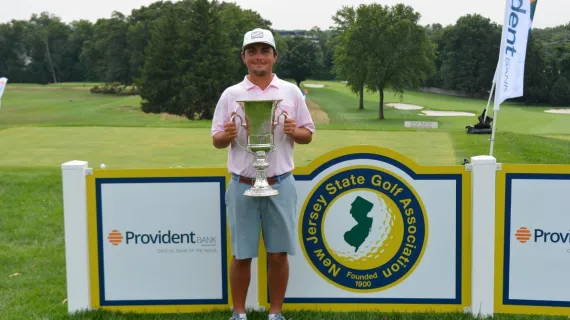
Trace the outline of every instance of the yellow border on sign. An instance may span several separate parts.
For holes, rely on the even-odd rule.
[[[100,289],[98,265],[97,217],[96,194],[96,178],[149,178],[172,177],[226,177],[226,182],[225,189],[227,189],[231,176],[225,168],[176,168],[174,169],[93,169],[91,175],[86,176],[88,237],[89,251],[90,291],[91,307],[103,310],[140,313],[166,313],[189,312],[206,312],[216,310],[228,310],[232,304],[232,298],[230,282],[230,266],[232,258],[231,247],[231,243],[228,224],[226,224],[227,271],[226,269],[228,300],[228,304],[206,305],[156,305],[134,306],[101,306],[99,296],[99,287]]]
[[[466,170],[464,166],[457,165],[443,166],[423,166],[418,164],[410,158],[387,148],[365,145],[359,145],[340,148],[329,152],[317,158],[304,167],[298,167],[293,170],[293,175],[309,175],[326,163],[336,158],[350,154],[367,153],[381,155],[392,159],[407,167],[417,174],[459,174],[462,178],[462,234],[463,238],[461,251],[462,255],[462,276],[461,280],[462,284],[461,294],[463,299],[459,305],[400,304],[385,304],[359,303],[341,304],[327,303],[323,304],[311,303],[285,303],[283,308],[287,310],[343,311],[377,311],[390,312],[394,311],[403,312],[462,312],[471,305],[471,187],[471,172]],[[267,266],[263,248],[258,259],[259,281],[259,304],[269,310],[269,306],[267,294],[268,289],[267,276]]]
[[[570,165],[551,164],[553,165],[543,164],[529,165],[503,164],[501,170],[497,171],[496,190],[496,207],[495,254],[494,309],[495,313],[514,314],[558,315],[570,315],[570,308],[566,307],[522,306],[524,305],[504,305],[502,297],[504,289],[503,285],[504,281],[503,273],[505,258],[504,254],[505,237],[504,230],[505,226],[506,188],[506,174],[570,174]]]

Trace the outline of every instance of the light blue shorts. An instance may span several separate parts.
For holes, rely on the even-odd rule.
[[[270,253],[278,253],[283,252],[291,255],[295,254],[296,229],[298,216],[297,211],[297,193],[293,174],[284,174],[276,183],[270,186],[279,191],[278,195],[266,197],[250,197],[243,194],[251,185],[239,182],[238,177],[233,174],[226,193],[226,199],[232,254],[238,259],[257,258],[260,236],[262,234],[266,251]]]

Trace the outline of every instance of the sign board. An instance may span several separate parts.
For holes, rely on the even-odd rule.
[[[405,121],[405,128],[430,128],[437,129],[438,127],[438,122],[426,121]]]
[[[525,313],[570,315],[570,279],[567,274],[570,263],[570,210],[568,206],[568,198],[570,194],[570,166],[546,165],[503,165],[502,170],[498,172],[497,189],[497,212],[500,222],[497,227],[497,249],[503,258],[496,266],[497,283],[496,290],[496,312],[507,313]]]
[[[220,307],[225,309],[229,307],[228,286],[228,265],[229,253],[227,239],[225,199],[226,181],[225,170],[93,170],[93,175],[88,177],[88,215],[90,254],[90,267],[92,287],[92,306],[120,310],[170,311],[179,312]]]
[[[285,301],[285,309],[354,311],[371,310],[390,312],[454,312],[570,315],[570,282],[567,271],[570,260],[570,212],[566,203],[570,190],[570,165],[497,165],[494,157],[481,156],[464,166],[422,166],[391,150],[370,146],[353,146],[332,151],[293,171],[297,189],[296,209],[298,214],[296,254],[289,257],[290,273]],[[62,165],[68,304],[69,310],[106,309],[113,311],[171,313],[228,310],[232,304],[229,276],[231,253],[226,216],[225,192],[230,176],[225,168],[197,169],[141,169],[125,170],[89,169],[85,161],[71,161]],[[259,259],[252,266],[252,278],[246,302],[247,307],[268,307],[271,300],[268,289],[266,256],[261,242]]]
[[[431,167],[420,166],[396,153],[384,149],[368,147],[349,147],[325,155],[304,168],[294,171],[298,195],[297,207],[299,212],[297,254],[289,257],[290,275],[285,301],[288,309],[356,310],[360,308],[378,310],[418,310],[462,311],[469,305],[470,213],[470,174],[463,166]],[[260,288],[267,288],[265,259],[260,259]],[[262,305],[269,306],[270,299],[267,289],[260,298]]]

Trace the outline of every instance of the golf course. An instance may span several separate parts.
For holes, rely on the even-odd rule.
[[[0,112],[0,198],[2,202],[0,221],[0,317],[5,320],[30,319],[227,319],[228,313],[126,315],[100,311],[71,316],[67,315],[64,229],[61,176],[61,164],[71,160],[85,160],[94,169],[105,163],[106,168],[224,168],[227,160],[227,150],[217,150],[212,145],[209,121],[188,119],[166,114],[149,114],[141,111],[141,97],[92,93],[89,89],[98,83],[61,83],[56,85],[10,84],[5,91]],[[358,95],[351,93],[342,82],[306,80],[300,87],[308,90],[306,101],[317,127],[312,144],[295,146],[295,165],[303,167],[322,154],[341,147],[365,144],[388,148],[407,156],[422,165],[460,165],[471,157],[489,154],[490,135],[467,134],[465,127],[478,123],[477,117],[486,108],[487,100],[472,99],[415,91],[406,91],[402,98],[388,91],[385,96],[384,120],[378,120],[378,94],[366,93],[362,110],[358,108]],[[530,164],[570,164],[570,114],[544,112],[551,106],[531,106],[507,102],[502,105],[498,115],[494,155],[499,163]],[[470,314],[398,314],[287,312],[287,319],[474,319]],[[404,121],[435,121],[439,126],[434,129],[405,128]],[[427,116],[425,111],[472,112],[473,116]],[[500,315],[494,319],[568,319],[564,317]],[[266,313],[252,313],[248,319],[266,319]],[[420,106],[412,109],[392,107],[393,103]]]

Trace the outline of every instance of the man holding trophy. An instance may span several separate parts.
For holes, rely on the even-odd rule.
[[[226,200],[233,257],[230,268],[230,278],[234,309],[231,320],[246,319],[245,303],[251,276],[251,261],[258,256],[259,239],[262,233],[268,259],[268,280],[271,305],[268,319],[285,320],[281,313],[289,275],[288,255],[295,254],[297,222],[297,193],[294,179],[290,172],[294,169],[293,155],[294,143],[307,144],[311,142],[315,127],[300,89],[295,85],[280,79],[272,72],[278,56],[273,35],[269,30],[257,29],[245,33],[241,54],[241,58],[249,70],[243,81],[228,88],[222,93],[214,113],[211,132],[214,146],[219,149],[230,147],[228,153],[228,169],[232,176],[226,195]]]

